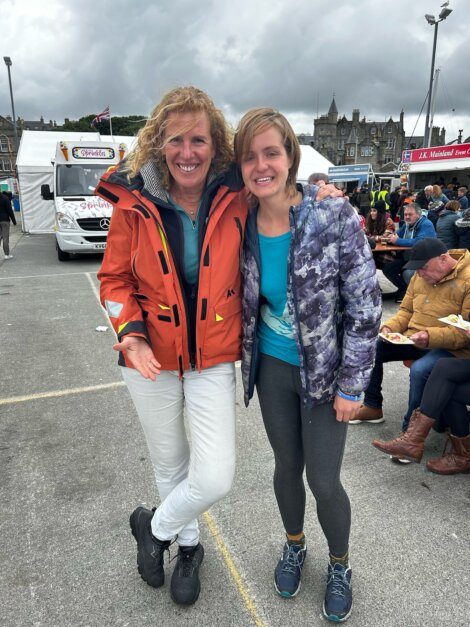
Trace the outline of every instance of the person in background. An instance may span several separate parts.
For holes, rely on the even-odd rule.
[[[282,597],[293,597],[298,593],[307,550],[304,533],[305,493],[303,473],[305,467],[308,484],[316,499],[319,522],[327,539],[330,553],[323,613],[330,621],[344,621],[350,614],[352,606],[351,570],[349,559],[350,502],[339,478],[348,424],[359,406],[360,394],[367,384],[371,369],[381,309],[381,302],[372,255],[354,210],[343,197],[317,202],[317,187],[295,185],[300,153],[296,135],[284,116],[271,108],[252,109],[242,117],[235,135],[235,159],[240,166],[246,188],[258,203],[248,217],[242,267],[244,276],[243,323],[244,329],[242,371],[246,405],[252,397],[256,385],[263,419],[275,459],[274,489],[287,537],[273,577],[276,589]]]
[[[404,188],[404,186],[399,186],[393,190],[390,194],[390,213],[393,221],[395,220],[399,207],[399,203],[401,196],[402,191]]]
[[[428,208],[427,217],[432,223],[435,228],[440,215],[445,211],[445,204],[440,201],[434,201],[429,203]]]
[[[458,243],[457,248],[470,250],[470,209],[467,209],[462,216],[458,218],[455,222],[455,228],[458,239]]]
[[[421,239],[414,245],[407,267],[416,272],[411,281],[402,304],[397,313],[385,322],[381,328],[381,334],[397,333],[405,334],[413,344],[394,344],[381,337],[377,343],[376,357],[371,379],[364,396],[364,403],[354,420],[349,424],[376,424],[384,421],[382,387],[384,363],[411,359],[408,406],[402,422],[402,432],[407,431],[414,411],[419,407],[426,382],[436,362],[442,358],[470,358],[470,339],[454,327],[439,320],[450,314],[461,315],[467,321],[470,314],[470,252],[460,250],[447,252],[445,245],[436,238]]]
[[[371,206],[372,196],[367,183],[364,183],[357,197],[357,201],[359,205],[359,211],[362,216],[366,217],[369,212]]]
[[[465,187],[459,187],[457,191],[457,199],[460,205],[460,209],[463,213],[464,212],[469,208],[469,203],[466,193],[467,195],[467,188]]]
[[[360,188],[356,187],[350,195],[350,204],[354,207],[359,211],[359,201],[358,196],[359,198]]]
[[[327,174],[323,173],[313,173],[309,176],[308,180],[308,184],[320,186],[329,183],[329,178]]]
[[[442,191],[443,195],[447,197],[449,201],[455,199],[456,195],[455,191],[454,186],[453,184],[449,182],[444,187]]]
[[[416,201],[420,206],[424,210],[428,210],[429,205],[432,201],[433,185],[428,185],[422,190],[417,194]]]
[[[377,200],[367,216],[364,229],[369,242],[372,240],[376,243],[388,238],[391,234],[395,233],[394,223],[386,211],[386,203],[382,200]],[[395,259],[391,252],[385,252],[374,255],[374,259],[377,268],[381,268],[383,264]],[[375,248],[375,246],[370,247]]]
[[[7,192],[0,192],[0,240],[3,244],[4,259],[7,260],[14,258],[10,253],[9,239],[10,237],[10,221],[15,225],[17,225],[10,197]]]
[[[431,472],[448,475],[470,472],[470,413],[467,409],[470,399],[470,359],[443,358],[437,361],[426,383],[419,408],[413,412],[408,429],[397,438],[389,441],[373,440],[373,446],[395,458],[420,463],[424,452],[424,446],[427,435],[433,427],[440,431],[449,430],[450,451],[437,458],[428,460],[426,466]]]
[[[386,206],[385,202],[381,200],[377,200],[375,204],[371,209],[366,219],[365,231],[367,236],[372,237],[379,241],[381,237],[388,237],[395,232],[394,224],[386,210]]]
[[[404,213],[404,220],[405,224],[399,228],[397,232],[389,236],[388,242],[394,245],[406,247],[411,249],[416,242],[422,239],[432,237],[436,237],[434,226],[426,217],[422,216],[422,208],[416,203],[411,203],[406,205]],[[403,268],[411,255],[407,252],[403,253],[399,252],[394,260],[383,265],[382,270],[387,279],[397,287],[396,302],[401,302],[405,293],[414,271]]]
[[[446,246],[448,250],[457,248],[459,239],[457,230],[455,224],[460,217],[460,203],[456,200],[450,200],[445,206],[443,211],[439,215],[435,227],[437,238],[441,240]]]
[[[441,201],[439,202],[447,203],[449,200],[445,194],[443,194],[442,189],[439,185],[436,184],[432,186],[433,188],[431,199],[432,202]]]

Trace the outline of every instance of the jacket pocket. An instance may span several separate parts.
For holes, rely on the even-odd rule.
[[[204,344],[201,348],[204,357],[209,358],[213,358],[219,355],[239,355],[241,348],[242,326],[242,307],[240,299],[238,298],[218,306],[209,308]]]

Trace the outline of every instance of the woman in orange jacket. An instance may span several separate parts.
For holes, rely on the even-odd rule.
[[[104,175],[96,193],[114,205],[106,253],[99,274],[102,301],[118,336],[119,365],[140,419],[149,448],[161,504],[154,512],[139,506],[132,514],[129,522],[138,547],[138,569],[143,579],[154,588],[164,583],[163,554],[176,536],[179,547],[177,562],[171,580],[171,596],[177,604],[194,604],[200,592],[198,571],[204,555],[196,518],[230,490],[235,468],[235,363],[240,357],[241,315],[239,262],[247,209],[237,171],[229,168],[232,156],[231,138],[222,114],[205,93],[191,86],[170,90],[156,107],[139,135],[136,150],[115,170]],[[183,421],[184,406],[191,435],[191,455]]]

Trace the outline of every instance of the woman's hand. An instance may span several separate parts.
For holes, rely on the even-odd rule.
[[[361,401],[351,401],[343,398],[336,394],[333,406],[336,412],[336,420],[340,422],[348,422],[353,419],[354,419],[359,410],[361,405]]]
[[[161,365],[156,359],[150,346],[144,338],[132,336],[124,336],[121,341],[113,346],[114,351],[126,351],[126,357],[132,365],[144,378],[153,380],[155,381],[156,377],[160,372]]]
[[[338,189],[332,184],[326,184],[322,181],[319,182],[319,188],[315,200],[320,201],[328,197],[334,197],[343,196],[343,191]]]

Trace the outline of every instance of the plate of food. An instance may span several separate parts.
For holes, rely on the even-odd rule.
[[[383,333],[379,333],[379,337],[385,341],[393,344],[406,345],[404,344],[413,345],[414,343],[412,340],[400,333],[393,332],[389,333]]]
[[[452,326],[462,329],[466,331],[470,331],[470,322],[465,320],[461,315],[451,314],[447,316],[439,319],[441,321]]]

